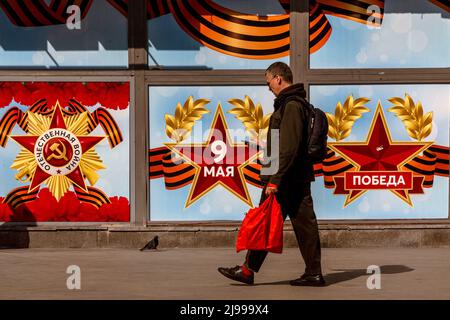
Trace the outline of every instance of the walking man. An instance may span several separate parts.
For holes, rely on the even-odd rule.
[[[264,175],[264,169],[271,164],[264,164],[260,178],[264,185],[261,197],[260,204],[271,194],[275,195],[281,207],[282,214],[284,219],[289,216],[306,268],[304,273],[300,278],[289,281],[292,286],[325,286],[321,268],[321,247],[317,222],[313,207],[313,201],[311,195],[311,183],[314,179],[313,163],[306,158],[307,136],[307,121],[310,110],[306,104],[306,94],[303,84],[293,84],[293,73],[287,64],[280,62],[274,62],[265,72],[266,84],[276,97],[274,101],[274,111],[270,120],[266,155],[278,163],[278,169],[276,173],[271,175]],[[254,284],[254,274],[259,271],[267,255],[268,251],[248,250],[244,264],[229,268],[219,267],[218,272],[231,279],[248,284]],[[271,155],[271,130],[279,130],[279,155]]]

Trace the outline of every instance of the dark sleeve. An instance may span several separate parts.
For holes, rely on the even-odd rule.
[[[298,104],[298,102],[292,101],[286,105],[281,121],[279,136],[280,137],[279,154],[279,167],[277,173],[271,176],[269,183],[279,186],[286,174],[294,164],[298,153],[299,146],[303,145],[303,134],[305,119],[305,117]]]

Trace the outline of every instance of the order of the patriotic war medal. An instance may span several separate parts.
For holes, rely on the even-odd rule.
[[[74,171],[80,163],[82,150],[79,139],[68,131],[63,129],[51,129],[39,137],[35,145],[34,153],[37,163],[42,170],[51,175],[66,175]]]

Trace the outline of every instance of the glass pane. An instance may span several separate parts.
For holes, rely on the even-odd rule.
[[[273,61],[280,60],[289,63],[289,16],[286,12],[289,8],[289,1],[265,0],[231,1],[233,0],[169,1],[158,0],[150,2],[148,6],[149,58],[149,65],[158,68],[234,69],[264,69]]]
[[[404,68],[427,67],[450,67],[450,8],[448,1],[408,0],[401,1],[391,0],[349,1],[345,3],[341,1],[317,0],[310,3],[310,46],[311,50],[310,61],[310,68]]]
[[[321,166],[316,168],[322,177],[317,178],[313,188],[316,211],[321,219],[351,219],[448,218],[449,184],[449,131],[450,109],[450,85],[344,85],[342,86],[310,86],[311,103],[329,113],[329,136],[328,143],[331,153]]]
[[[0,185],[0,221],[51,221],[94,222],[107,221],[130,222],[129,195],[129,102],[129,83],[95,82],[86,83],[74,82],[55,83],[37,82],[0,82]]]
[[[205,87],[151,87],[149,91],[150,103],[150,148],[149,152],[150,170],[150,216],[152,221],[163,220],[241,220],[250,207],[258,204],[261,192],[258,182],[259,167],[255,163],[254,154],[247,154],[246,140],[251,141],[243,123],[229,112],[241,104],[247,108],[253,104],[256,109],[262,108],[260,119],[273,111],[273,96],[266,87]],[[191,160],[180,164],[174,164],[170,157],[171,143],[177,142],[186,147],[181,151]],[[180,120],[185,111],[190,114],[184,117],[185,121],[178,122],[178,127],[187,129],[191,134],[185,136],[185,140],[172,134],[173,130],[177,125],[172,119]],[[204,143],[213,150],[209,155],[199,149],[189,148],[194,143]],[[210,155],[214,159],[202,168],[196,180],[196,164],[203,166]],[[219,139],[213,128],[227,128],[228,138],[224,132]],[[236,168],[252,160],[251,163],[240,169]],[[194,156],[189,158],[188,151],[192,151]],[[213,134],[213,138],[209,140],[209,134]],[[199,153],[201,158],[195,158]],[[234,158],[229,155],[237,154]],[[218,158],[222,155],[222,161]]]
[[[48,1],[40,0],[32,1],[28,0],[20,1],[3,1],[0,5],[0,67],[65,68],[103,67],[128,68],[127,18],[112,5],[115,1],[99,0],[88,0],[78,1],[79,6],[70,6],[74,1]]]

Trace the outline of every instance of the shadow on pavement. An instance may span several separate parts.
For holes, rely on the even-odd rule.
[[[351,280],[360,277],[365,276],[369,276],[374,273],[368,273],[366,269],[348,269],[340,270],[333,270],[336,271],[341,271],[339,272],[330,273],[324,276],[327,286],[332,285],[337,283]],[[395,274],[409,272],[413,271],[415,269],[402,265],[385,265],[380,267],[381,274]]]
[[[329,286],[338,283],[348,281],[364,276],[369,276],[374,273],[368,273],[366,269],[333,269],[333,271],[340,271],[338,272],[329,273],[324,276],[326,282],[325,286]],[[401,265],[385,265],[380,267],[381,274],[395,274],[409,272],[413,271],[414,269],[407,266]],[[274,282],[266,283],[255,283],[254,286],[269,285],[289,285],[290,280],[286,280]],[[243,284],[232,283],[231,285],[236,286],[247,286],[249,285]]]

